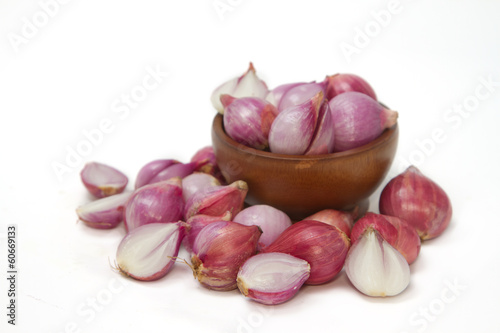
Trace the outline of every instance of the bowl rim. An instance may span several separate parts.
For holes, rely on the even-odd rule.
[[[260,156],[264,158],[279,160],[306,161],[337,159],[341,159],[363,154],[378,147],[382,146],[395,137],[398,132],[398,122],[391,127],[384,130],[378,137],[366,144],[349,150],[325,154],[307,155],[291,155],[274,153],[253,148],[237,142],[226,134],[223,124],[223,115],[219,113],[215,115],[212,126],[212,129],[219,139],[226,145],[243,153]]]

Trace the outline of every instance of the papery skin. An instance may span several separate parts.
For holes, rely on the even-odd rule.
[[[191,158],[190,162],[197,162],[199,163],[198,168],[194,171],[197,171],[209,174],[215,177],[221,184],[225,185],[226,182],[218,165],[216,159],[214,152],[213,146],[205,146],[197,151]],[[202,161],[206,161],[206,164],[203,164],[198,162],[204,162]]]
[[[362,93],[367,95],[377,101],[376,95],[373,89],[366,80],[357,75],[353,74],[345,73],[338,73],[338,74],[327,76],[324,81],[325,87],[325,94],[327,99],[330,100],[336,96],[343,93],[353,91]]]
[[[122,240],[117,250],[116,259],[119,271],[125,275],[141,281],[151,281],[159,279],[163,277],[171,270],[179,251],[180,245],[184,236],[184,227],[183,222],[167,223],[154,223],[141,226],[128,233]],[[157,262],[147,262],[157,251],[163,251],[157,254]],[[151,243],[151,239],[160,236],[164,236],[156,242]],[[141,253],[146,246],[150,248],[147,254]],[[147,264],[155,265],[160,264],[160,267],[148,267]]]
[[[261,253],[251,257],[240,267],[237,278],[237,284],[240,291],[243,295],[257,302],[268,305],[274,305],[283,303],[291,299],[299,290],[310,275],[310,266],[306,261],[284,253]],[[265,273],[259,272],[259,269],[266,269]]]
[[[264,253],[275,252],[286,253],[307,261],[311,266],[310,276],[305,284],[315,285],[325,283],[333,279],[341,270],[344,264],[345,259],[350,246],[350,241],[346,234],[336,227],[330,225],[322,222],[311,220],[302,220],[294,224],[288,228],[271,244],[261,251]]]
[[[281,98],[279,103],[278,110],[280,112],[290,107],[299,105],[304,103],[308,101],[321,92],[322,99],[324,99],[325,93],[324,88],[324,84],[322,83],[311,82],[295,86],[286,91]]]
[[[187,202],[191,196],[207,187],[215,186],[219,186],[222,184],[215,177],[207,173],[199,172],[195,172],[183,178],[182,183],[182,195],[185,203]]]
[[[398,217],[404,220],[414,227],[422,240],[432,239],[441,235],[448,226],[451,220],[452,214],[452,206],[449,198],[445,191],[435,182],[421,173],[415,166],[410,166],[404,172],[390,180],[381,193],[379,204],[379,209],[382,214]]]
[[[398,237],[398,229],[387,220],[383,215],[367,212],[364,216],[355,223],[351,231],[350,239],[352,243],[355,243],[360,236],[368,229],[370,228],[378,231],[381,236],[392,246],[395,247]]]
[[[97,200],[81,206],[76,209],[79,220],[83,221],[87,226],[98,229],[109,229],[114,228],[120,224],[123,220],[123,211],[126,203],[131,195],[132,193],[126,192],[103,198]]]
[[[410,281],[410,270],[409,265],[403,255],[394,248],[380,235],[378,231],[372,228],[368,228],[351,247],[347,256],[345,263],[345,271],[351,283],[361,292],[369,296],[378,297],[395,296],[405,290]]]
[[[416,229],[404,220],[393,216],[383,215],[398,231],[398,238],[394,247],[404,256],[408,263],[408,264],[412,264],[417,258],[420,252],[421,246],[421,241]]]
[[[184,203],[182,196],[181,177],[175,177],[168,180],[143,186],[136,190],[134,192],[126,204],[124,214],[124,221],[127,232],[141,225],[152,223],[166,222],[175,222],[182,219],[183,215]]]
[[[192,216],[200,214],[216,216],[221,215],[228,211],[234,216],[240,212],[243,206],[246,195],[248,192],[248,186],[246,182],[240,180],[234,182],[229,185],[211,186],[199,191],[189,198],[185,205],[184,212],[184,218],[187,219]]]
[[[115,168],[105,164],[97,162],[88,162],[84,167],[80,173],[81,180],[84,185],[91,194],[98,198],[102,198],[117,194],[122,193],[128,183],[128,179],[125,174]]]
[[[236,141],[246,146],[261,150],[265,149],[269,146],[268,139],[270,128],[276,116],[276,108],[268,102],[260,98],[251,97],[235,98],[229,95],[221,95],[221,101],[224,106],[224,115],[223,120],[225,133]]]
[[[176,160],[172,159],[161,159],[159,160],[155,160],[148,163],[141,168],[137,175],[135,185],[135,189],[139,188],[150,183],[153,178],[162,171],[166,169],[175,164],[180,164],[180,162]]]
[[[224,114],[224,108],[220,100],[221,95],[228,94],[236,98],[247,97],[256,97],[264,99],[268,93],[268,89],[266,83],[257,76],[256,71],[252,63],[250,62],[248,70],[242,76],[234,78],[222,84],[214,90],[211,96],[211,101],[213,106],[219,113]]]
[[[233,215],[228,211],[221,215],[217,216],[203,215],[203,214],[191,216],[186,222],[187,232],[183,242],[184,246],[188,252],[192,252],[193,245],[196,238],[200,231],[207,225],[215,222],[224,221],[230,221]]]
[[[304,155],[312,143],[318,123],[318,120],[323,103],[323,93],[320,92],[311,99],[299,105],[293,106],[282,111],[278,115],[271,126],[269,134],[269,144],[271,152],[275,153],[291,155]]]
[[[247,226],[256,225],[260,227],[263,233],[259,240],[258,246],[258,250],[261,250],[270,244],[286,229],[292,225],[292,222],[288,215],[280,210],[268,205],[254,205],[244,209],[234,216],[233,221]]]
[[[391,127],[396,124],[398,115],[396,111],[385,108],[372,98],[362,93],[356,92],[345,92],[335,97],[329,101],[329,106],[331,111],[335,138],[334,151],[339,152],[359,147],[372,141],[383,133],[384,130]]]
[[[328,102],[324,99],[322,99],[319,109],[318,114],[318,120],[316,125],[314,134],[310,144],[305,153],[305,155],[312,155],[325,154],[332,153],[334,148],[334,126],[330,111]]]
[[[421,242],[418,234],[415,229],[410,224],[403,220],[396,217],[368,212],[365,216],[358,220],[352,230],[351,238],[351,242],[355,243],[360,236],[369,228],[371,228],[378,231],[381,236],[392,246],[402,254],[408,262],[408,264],[412,264],[418,256],[421,246]]]
[[[169,160],[156,160],[149,163],[142,167],[138,174],[136,181],[135,188],[139,188],[145,185],[152,184],[167,180],[176,177],[183,178],[193,173],[195,170],[208,163],[208,160],[205,160],[187,163],[181,163],[175,160],[167,159]]]
[[[305,218],[304,220],[314,220],[329,224],[338,228],[342,231],[349,237],[350,235],[356,213],[357,212],[349,212],[332,209],[325,209]]]
[[[225,291],[233,290],[237,288],[237,283],[236,279],[239,268],[248,258],[256,253],[258,239],[261,235],[261,230],[256,226],[245,226],[235,222],[227,221],[221,221],[208,224],[202,229],[197,236],[193,245],[193,253],[191,260],[193,267],[193,273],[200,283],[205,287],[212,290]]]
[[[283,84],[272,89],[267,95],[265,99],[275,106],[278,109],[282,96],[291,89],[298,86],[305,84],[307,84],[303,82],[299,82],[297,83],[293,83]]]

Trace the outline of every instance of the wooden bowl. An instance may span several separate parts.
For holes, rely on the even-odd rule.
[[[321,155],[286,155],[257,150],[237,143],[224,132],[222,115],[218,114],[214,119],[212,129],[212,139],[215,156],[223,175],[229,184],[239,179],[248,182],[249,191],[245,202],[250,205],[267,204],[283,211],[289,215],[292,220],[300,220],[323,209],[331,208],[341,210],[350,210],[364,202],[379,186],[388,172],[396,153],[398,138],[398,124],[386,130],[375,140],[363,146],[347,151]]]

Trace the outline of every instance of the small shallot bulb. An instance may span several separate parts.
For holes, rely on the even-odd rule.
[[[196,172],[183,178],[182,183],[182,193],[184,201],[187,202],[190,197],[199,191],[207,187],[216,186],[221,186],[220,182],[213,176],[207,173]]]
[[[314,220],[329,224],[338,228],[342,231],[349,237],[351,232],[352,227],[354,223],[354,218],[357,211],[349,212],[332,209],[324,209],[304,219],[305,220]]]
[[[85,165],[80,174],[82,182],[89,192],[98,198],[106,197],[123,192],[128,182],[128,178],[120,171],[110,166],[96,162],[90,162]]]
[[[296,257],[307,261],[311,266],[310,276],[305,284],[315,285],[325,283],[333,279],[341,270],[344,264],[345,259],[350,246],[350,241],[346,234],[336,227],[322,222],[311,220],[304,220],[295,223],[284,231],[274,242],[261,251],[265,253],[276,252],[286,253]]]
[[[223,291],[233,290],[237,288],[237,282],[236,280],[239,268],[247,259],[256,253],[257,243],[262,231],[256,226],[246,226],[230,221],[221,221],[208,224],[199,233],[193,245],[193,253],[191,260],[194,275],[203,286],[209,289]]]
[[[384,130],[391,127],[396,124],[398,116],[397,112],[386,108],[381,105],[375,100],[367,95],[357,92],[345,92],[335,97],[329,101],[329,105],[333,120],[335,141],[334,150],[338,152],[352,149],[367,144],[382,134]]]
[[[291,299],[299,290],[310,275],[310,266],[307,261],[295,257],[284,253],[262,253],[251,257],[240,267],[237,278],[237,284],[240,291],[243,295],[257,302],[268,305],[274,305],[283,303]]]
[[[183,213],[184,201],[183,203],[181,180],[178,176],[168,180],[143,186],[136,190],[129,199],[125,207],[124,216],[124,222],[127,231],[130,231],[142,225],[152,223],[158,223],[175,222],[182,219]]]
[[[393,247],[374,229],[368,228],[350,248],[345,264],[346,273],[353,286],[365,295],[379,297],[394,296],[402,292],[408,285],[410,281],[410,271],[408,263],[401,253]]]
[[[373,89],[368,83],[368,82],[359,76],[352,74],[341,73],[326,77],[324,81],[326,94],[326,98],[329,100],[340,94],[353,91],[358,92],[365,94],[369,96],[375,100],[377,100],[376,94]]]
[[[425,176],[414,166],[410,166],[401,174],[393,178],[384,188],[380,196],[379,207],[381,213],[387,215],[398,217],[404,220],[414,227],[422,240],[432,239],[442,234],[449,224],[452,216],[452,208],[450,200],[444,190],[437,184],[429,178]]]
[[[293,224],[287,214],[269,205],[254,205],[244,209],[233,218],[233,221],[248,226],[255,225],[259,226],[263,233],[259,240],[258,246],[258,250],[261,250],[270,244],[286,229]]]
[[[320,83],[312,82],[298,85],[292,87],[285,92],[281,98],[278,108],[279,112],[280,112],[290,107],[302,104],[313,98],[315,96],[321,91],[323,99],[325,95],[324,88],[324,84]]]
[[[225,180],[217,163],[213,147],[211,146],[205,146],[197,151],[192,157],[190,162],[198,162],[199,164],[198,168],[194,171],[197,171],[209,174],[215,177],[221,184],[225,184]],[[202,164],[203,161],[207,161],[206,164]]]
[[[286,92],[295,87],[305,84],[306,83],[300,82],[298,83],[290,83],[281,85],[276,87],[270,91],[269,92],[265,99],[278,108],[278,107],[280,103],[281,99]]]
[[[224,221],[230,221],[232,216],[231,212],[226,212],[219,216],[214,216],[199,214],[201,215],[195,215],[186,220],[186,230],[188,230],[185,237],[183,241],[184,246],[188,252],[192,252],[193,245],[196,238],[200,231],[207,225],[215,222]]]
[[[351,242],[355,243],[360,236],[369,228],[371,228],[378,231],[379,233],[386,241],[403,255],[409,264],[412,264],[418,256],[421,246],[421,242],[419,236],[414,228],[405,221],[396,217],[368,212],[367,214],[356,222],[352,230],[351,237]]]
[[[177,256],[184,233],[183,221],[175,223],[154,223],[141,226],[128,233],[123,239],[119,245],[116,256],[117,268],[124,274],[138,280],[147,281],[156,280],[164,276],[169,272],[173,265]]]
[[[271,152],[275,153],[292,155],[315,154],[321,154],[333,152],[334,142],[334,129],[328,104],[323,97],[323,92],[320,92],[311,99],[299,105],[290,107],[280,112],[272,124],[269,135],[269,143]]]
[[[76,212],[80,220],[84,222],[87,226],[98,229],[110,229],[116,227],[123,219],[123,213],[124,207],[131,194],[132,193],[126,192],[103,198],[88,203],[77,208]]]
[[[222,114],[224,113],[224,108],[220,100],[221,95],[228,94],[236,98],[247,97],[256,97],[264,99],[268,93],[268,88],[264,81],[258,77],[252,63],[250,63],[248,70],[242,76],[234,78],[224,83],[215,89],[211,96],[211,100],[212,104],[217,111]]]
[[[243,207],[244,200],[248,191],[248,186],[246,182],[241,180],[237,180],[229,185],[213,186],[207,187],[197,192],[189,198],[185,205],[184,212],[184,218],[187,219],[192,216],[200,214],[216,216],[221,215],[228,211],[234,216],[240,212]]]
[[[277,110],[272,104],[260,98],[250,97],[239,98],[237,99],[229,95],[222,95],[221,100],[224,107],[224,115],[223,119],[225,132],[233,139],[239,143],[257,149],[263,150],[268,147],[268,139],[270,127],[276,116]]]
[[[416,229],[404,220],[396,217],[390,216],[385,216],[386,219],[397,229],[398,233],[398,237],[395,245],[394,246],[405,258],[409,264],[413,263],[419,255],[421,246],[421,241]]]
[[[206,164],[208,160],[186,163],[186,164],[170,159],[165,160],[156,160],[149,163],[142,167],[137,176],[135,186],[136,189],[146,185],[155,183],[177,177],[183,178],[191,174],[202,165]]]

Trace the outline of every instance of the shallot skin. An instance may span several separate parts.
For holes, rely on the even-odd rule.
[[[326,97],[330,100],[336,96],[343,93],[353,91],[359,92],[365,94],[369,96],[375,100],[377,100],[377,97],[373,89],[367,81],[357,75],[345,73],[341,73],[333,75],[325,77],[324,82],[326,86],[325,90],[326,92]]]
[[[190,162],[199,162],[206,161],[206,164],[200,165],[195,171],[201,172],[209,174],[213,176],[222,184],[226,184],[226,182],[217,163],[213,147],[211,146],[205,146],[197,151],[191,158]]]
[[[397,112],[384,107],[367,95],[357,92],[346,92],[336,96],[329,101],[329,105],[334,125],[334,151],[339,152],[348,150],[362,146],[370,142],[382,134],[385,129],[391,127],[396,124],[398,116]]]
[[[237,289],[237,276],[240,266],[250,257],[256,253],[258,240],[262,233],[260,229],[256,226],[245,226],[235,222],[227,221],[220,221],[211,223],[204,227],[197,236],[193,245],[191,261],[193,266],[193,274],[203,286],[211,290],[226,291]]]
[[[280,112],[290,107],[299,105],[304,103],[311,99],[316,95],[321,92],[321,99],[323,100],[325,95],[324,92],[324,84],[322,83],[311,82],[293,86],[289,89],[281,96],[278,108]]]
[[[228,211],[222,215],[218,216],[214,216],[199,214],[201,215],[195,215],[186,220],[187,229],[186,227],[187,232],[185,237],[183,241],[183,245],[188,252],[192,252],[193,245],[196,238],[200,231],[208,224],[220,221],[231,221],[232,214]]]
[[[83,221],[88,226],[97,229],[109,229],[114,228],[120,224],[123,220],[123,212],[125,205],[131,194],[131,193],[126,192],[99,199],[78,207],[76,211],[80,221]]]
[[[304,220],[315,220],[335,226],[341,230],[349,237],[354,223],[354,219],[357,213],[357,209],[355,212],[348,212],[331,209],[324,209],[310,216],[305,218]]]
[[[283,212],[269,205],[254,205],[244,209],[233,218],[233,221],[245,225],[256,225],[260,227],[263,233],[259,240],[258,250],[261,250],[270,244],[287,228],[292,225],[291,219]]]
[[[102,198],[117,194],[122,193],[128,183],[128,179],[125,174],[115,168],[105,164],[96,162],[90,162],[85,165],[80,174],[83,184],[91,194],[98,198]]]
[[[156,160],[147,164],[140,170],[136,180],[135,189],[139,188],[145,185],[152,184],[167,180],[176,177],[183,178],[193,173],[198,168],[208,163],[208,160],[186,163],[181,163],[175,160]]]
[[[274,305],[283,303],[294,297],[304,283],[308,278],[310,274],[310,265],[306,261],[284,253],[261,253],[251,257],[240,267],[237,279],[238,288],[243,295],[257,302],[268,305]]]
[[[336,227],[325,223],[313,220],[302,220],[294,224],[288,228],[271,244],[262,251],[263,253],[276,252],[286,253],[296,257],[307,261],[311,266],[310,276],[305,283],[311,285],[316,285],[325,283],[330,281],[340,272],[343,267],[346,256],[350,247],[350,241],[346,234]]]
[[[271,90],[266,97],[267,102],[268,101],[276,107],[278,107],[283,96],[287,92],[291,89],[297,86],[305,84],[304,82],[296,82],[298,83],[293,83],[283,84],[276,87]]]
[[[274,105],[260,98],[252,97],[235,98],[228,95],[221,95],[221,101],[224,106],[224,117],[223,119],[225,131],[231,138],[240,143],[253,148],[261,150],[267,148],[269,144],[268,139],[270,128],[276,116],[277,111]]]
[[[420,251],[421,243],[419,236],[415,228],[405,221],[397,217],[369,212],[363,217],[357,221],[352,230],[351,237],[352,243],[355,243],[362,234],[369,228],[371,228],[378,231],[381,237],[383,237],[386,241],[403,255],[410,265],[412,263],[416,260]]]
[[[245,197],[248,191],[248,184],[240,179],[228,185],[214,186],[207,187],[197,192],[188,199],[184,208],[184,218],[187,219],[192,216],[201,214],[214,216],[223,214],[228,211],[233,215],[235,215],[240,212],[243,207]]]
[[[450,200],[444,190],[437,184],[429,178],[425,176],[414,166],[410,166],[401,174],[393,178],[384,188],[381,194],[379,204],[379,209],[382,214],[398,217],[404,220],[414,227],[422,240],[428,240],[437,237],[443,233],[450,223],[452,215],[452,208]]]
[[[175,222],[182,219],[183,214],[184,202],[182,196],[182,183],[180,177],[176,177],[168,180],[143,186],[135,190],[125,206],[124,215],[124,219],[126,230],[129,231],[139,226],[150,223],[169,222]]]

